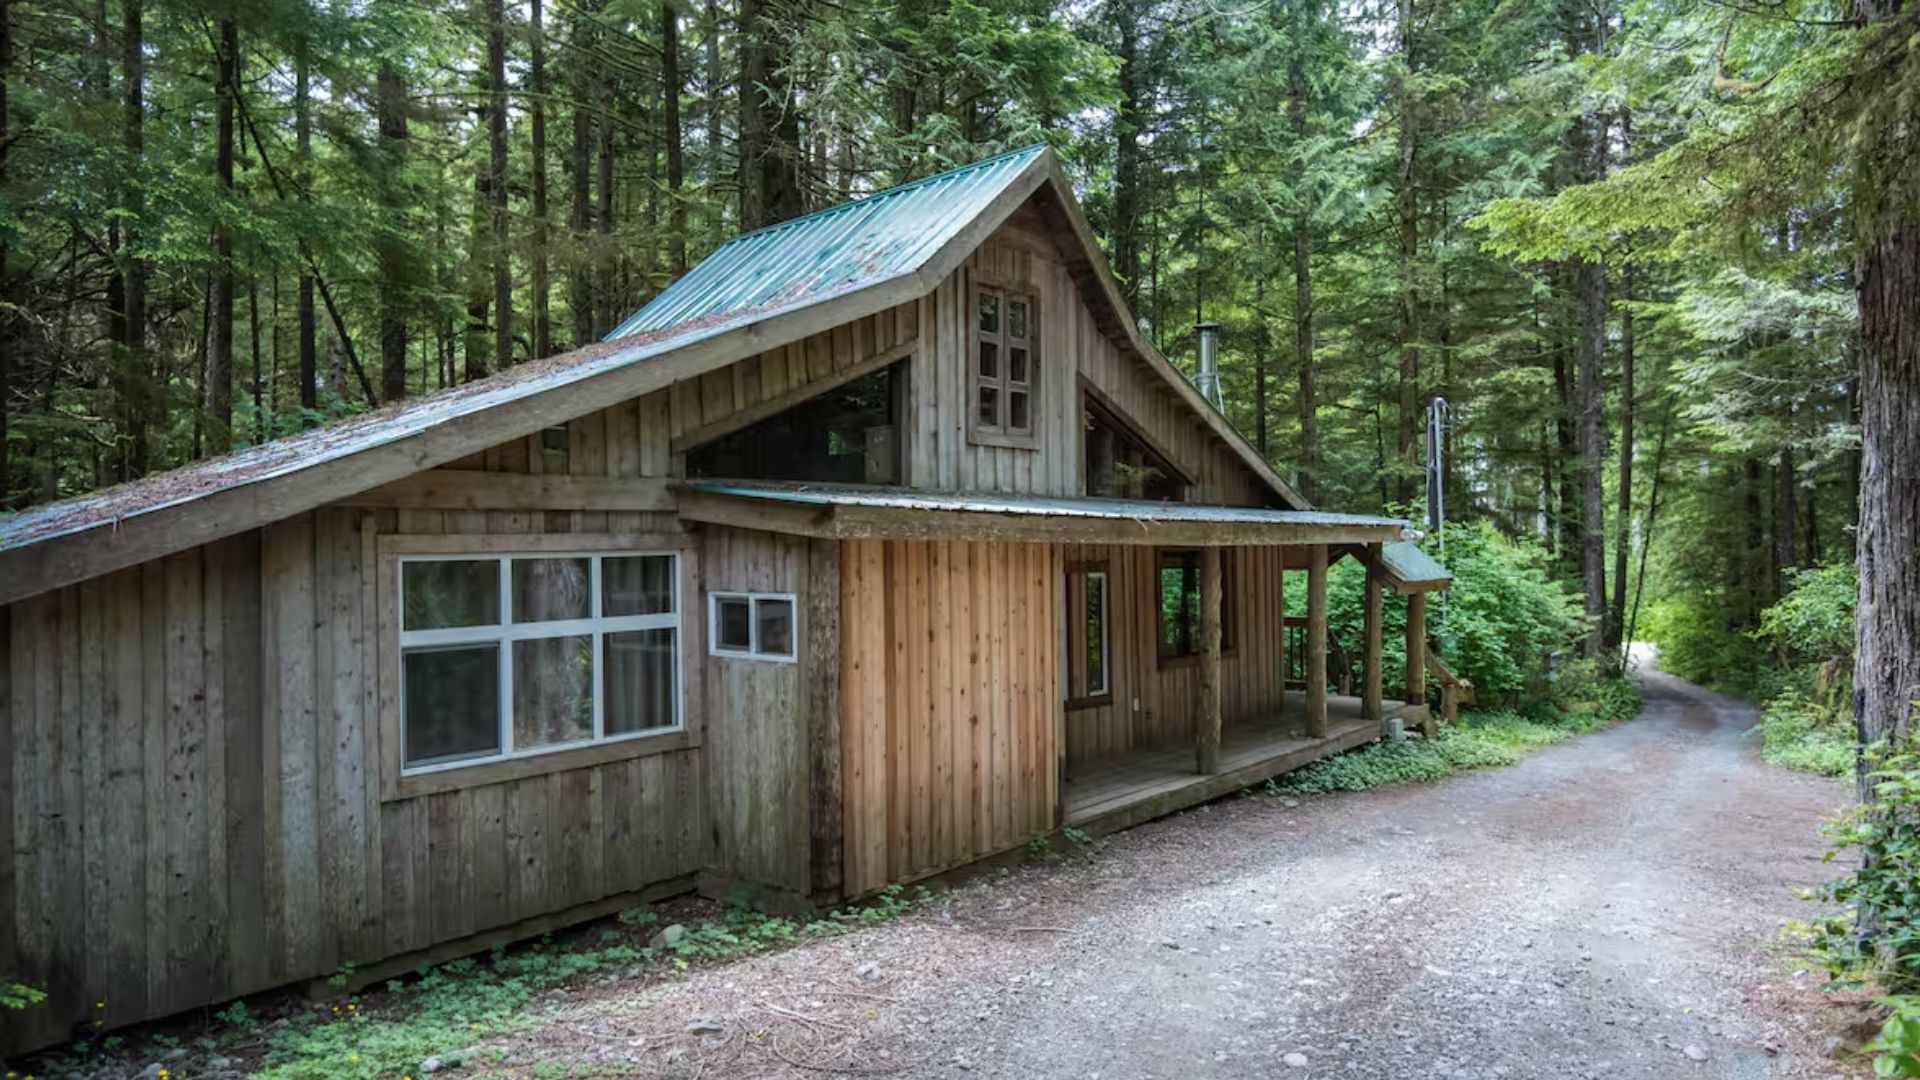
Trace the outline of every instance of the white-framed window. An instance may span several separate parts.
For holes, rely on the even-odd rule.
[[[710,651],[714,656],[792,662],[797,658],[797,605],[795,594],[717,591],[709,593]]]
[[[1109,577],[1105,562],[1069,567],[1067,577],[1068,701],[1090,702],[1105,699],[1111,692],[1109,637],[1110,600]]]
[[[403,776],[630,739],[683,727],[680,656],[681,617],[679,556],[672,552],[543,552],[520,554],[402,555],[399,560],[399,712]]]

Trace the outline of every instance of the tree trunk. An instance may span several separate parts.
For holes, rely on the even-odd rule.
[[[1254,262],[1254,298],[1252,312],[1253,332],[1255,444],[1262,458],[1270,460],[1269,419],[1268,415],[1269,393],[1268,355],[1269,339],[1266,304],[1267,252],[1267,232],[1264,225],[1257,227],[1252,257]]]
[[[314,276],[303,258],[297,285],[297,335],[299,402],[306,414],[302,419],[302,427],[310,425],[318,405],[317,325]],[[304,203],[311,200],[311,157],[312,137],[309,41],[303,34],[296,44],[296,80],[295,117],[297,148],[296,181],[299,199]]]
[[[1135,0],[1115,0],[1113,12],[1119,37],[1117,54],[1119,99],[1115,116],[1115,162],[1112,237],[1115,273],[1130,309],[1137,307],[1140,293],[1139,197],[1140,175],[1140,140],[1143,124],[1140,32]]]
[[[553,353],[551,330],[549,247],[549,200],[547,166],[546,112],[549,89],[547,84],[543,6],[542,0],[531,0],[530,10],[531,64],[530,68],[531,182],[532,237],[530,247],[531,353],[534,358],[542,358]]]
[[[1395,201],[1398,218],[1399,349],[1396,500],[1408,504],[1414,495],[1411,479],[1416,472],[1416,418],[1419,411],[1419,294],[1416,264],[1419,247],[1418,199],[1414,181],[1418,154],[1418,125],[1417,104],[1412,86],[1416,65],[1413,0],[1397,0],[1398,29],[1405,73],[1397,82],[1396,93],[1398,116],[1398,160]]]
[[[775,76],[779,47],[776,37],[776,20],[768,13],[766,0],[740,0],[739,11],[741,47],[739,159],[742,227],[749,230],[790,219],[803,211],[796,165],[798,123],[788,79]]]
[[[615,132],[612,120],[612,96],[603,80],[598,89],[598,99],[602,112],[598,129],[598,144],[595,224],[598,236],[596,251],[594,339],[599,339],[611,330],[614,321],[616,256],[612,239],[615,211]]]
[[[1621,277],[1620,354],[1621,358],[1618,481],[1613,568],[1613,590],[1607,625],[1607,647],[1611,653],[1619,653],[1624,633],[1632,508],[1635,403],[1634,328],[1631,306],[1633,269],[1630,264],[1623,267]]]
[[[204,452],[217,456],[231,447],[234,303],[233,232],[224,220],[215,226],[207,350],[203,390]],[[216,182],[224,199],[232,200],[234,187],[234,135],[239,56],[237,23],[230,16],[219,23],[216,101]]]
[[[15,305],[8,303],[0,312],[0,509],[12,509],[11,488],[11,459],[9,449],[9,421],[12,410],[12,389],[14,354]],[[0,0],[0,191],[6,190],[11,139],[9,90],[12,79],[12,12],[10,0]],[[0,234],[0,300],[12,301],[13,297],[9,247],[4,234]]]
[[[1314,309],[1311,275],[1311,212],[1304,199],[1299,197],[1293,221],[1292,254],[1295,289],[1295,341],[1298,378],[1298,418],[1301,438],[1298,485],[1302,495],[1310,501],[1317,497],[1317,483],[1320,466],[1315,358]],[[1293,136],[1302,145],[1311,136],[1306,75],[1302,54],[1304,32],[1296,21],[1296,40],[1292,45],[1289,75],[1289,112]]]
[[[487,40],[489,96],[488,120],[489,138],[489,196],[494,333],[493,371],[504,371],[512,363],[512,292],[510,223],[508,213],[508,93],[505,63],[506,46],[504,0],[489,0],[487,12]]]
[[[121,475],[124,480],[141,477],[149,470],[148,423],[149,408],[146,295],[148,265],[135,251],[145,209],[144,189],[139,179],[144,158],[144,116],[145,62],[142,0],[124,0],[122,65],[124,90],[123,145],[130,182],[125,197],[125,216],[120,223],[124,255],[120,269],[123,325],[118,367],[122,382],[121,403],[125,425]]]
[[[1916,556],[1915,537],[1920,535],[1920,408],[1920,305],[1920,223],[1894,215],[1881,222],[1859,262],[1857,296],[1860,318],[1861,467],[1857,550],[1859,585],[1856,631],[1854,716],[1860,744],[1868,748],[1906,735],[1920,692],[1920,556]],[[1857,772],[1861,800],[1869,798],[1868,761],[1862,756]]]
[[[670,201],[668,235],[670,269],[675,278],[688,271],[687,233],[687,211],[683,193],[684,179],[684,161],[681,125],[681,102],[683,78],[680,66],[678,16],[673,0],[663,0],[660,7],[663,95],[662,133],[664,138],[667,193]]]
[[[570,201],[570,221],[574,258],[569,276],[568,299],[573,325],[573,348],[581,348],[593,342],[594,305],[592,244],[593,210],[591,199],[591,171],[594,119],[589,102],[591,98],[587,63],[577,57],[574,62],[571,153],[569,157]],[[571,37],[576,48],[583,53],[591,40],[589,20],[581,16],[574,21]]]
[[[388,226],[378,241],[382,400],[395,402],[407,395],[406,242],[399,234],[400,218],[405,212],[402,179],[409,135],[405,110],[407,89],[402,75],[390,61],[383,61],[378,69],[376,109],[380,149],[380,189]]]

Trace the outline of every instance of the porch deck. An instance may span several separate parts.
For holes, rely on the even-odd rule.
[[[1144,750],[1076,767],[1068,776],[1062,792],[1065,824],[1095,834],[1117,831],[1195,805],[1301,767],[1313,761],[1377,739],[1381,725],[1362,718],[1359,696],[1328,695],[1327,738],[1315,740],[1303,734],[1305,704],[1303,692],[1289,691],[1283,718],[1264,717],[1227,724],[1222,728],[1221,772],[1204,775],[1195,772],[1195,754],[1189,745]],[[1410,728],[1424,709],[1389,700],[1383,704],[1388,717],[1401,716]]]

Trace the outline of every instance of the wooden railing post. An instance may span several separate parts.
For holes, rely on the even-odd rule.
[[[1306,662],[1306,733],[1310,738],[1321,739],[1327,736],[1327,681],[1328,625],[1327,582],[1328,552],[1325,545],[1314,545],[1308,549],[1308,616]]]
[[[1196,770],[1203,775],[1219,772],[1222,724],[1221,707],[1222,590],[1223,582],[1221,549],[1213,546],[1201,547],[1201,613],[1200,704],[1196,737]]]
[[[1370,544],[1368,550],[1364,591],[1364,678],[1362,694],[1363,718],[1375,723],[1383,723],[1383,616],[1382,577],[1379,570],[1380,544]]]
[[[1426,642],[1425,611],[1425,595],[1422,591],[1408,594],[1406,633],[1406,701],[1410,704],[1423,706],[1426,702],[1425,660]]]

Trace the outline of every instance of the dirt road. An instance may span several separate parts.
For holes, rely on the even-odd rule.
[[[973,885],[898,923],[705,972],[638,998],[614,985],[561,1005],[559,1022],[514,1048],[517,1062],[622,1067],[656,1075],[821,1076],[830,1071],[935,1077],[1827,1077],[1856,1071],[1825,1057],[1815,973],[1799,974],[1772,942],[1783,920],[1808,914],[1793,890],[1823,877],[1818,822],[1847,795],[1840,785],[1760,764],[1748,707],[1653,672],[1640,720],[1545,751],[1518,765],[1431,785],[1288,802],[1263,796],[1228,801],[1108,839],[1095,852]]]

